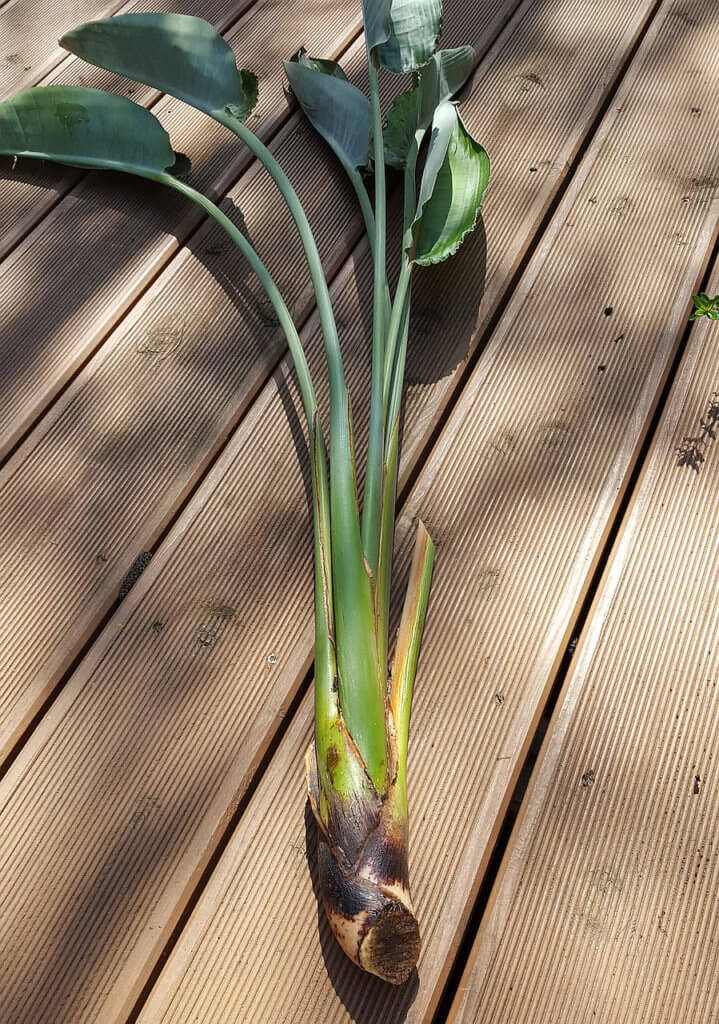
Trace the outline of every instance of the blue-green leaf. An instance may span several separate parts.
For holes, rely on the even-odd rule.
[[[285,69],[292,90],[306,115],[320,135],[327,141],[345,167],[353,169],[365,166],[369,158],[370,130],[371,117],[369,101],[362,92],[349,82],[335,73],[327,73],[306,62],[300,63],[293,60],[285,62]]]
[[[415,70],[430,60],[435,50],[441,30],[442,14],[442,0],[363,0],[363,12],[368,48],[373,50],[379,63],[395,73],[402,73]]]
[[[490,179],[490,162],[486,151],[468,132],[453,104],[446,102],[438,107],[434,117],[432,136],[423,175],[413,229],[414,235],[414,261],[421,265],[441,262],[457,250],[463,238],[474,228]]]
[[[174,96],[211,115],[226,110],[239,120],[245,120],[257,102],[257,78],[251,71],[238,70],[232,49],[208,22],[200,18],[178,14],[138,13],[87,23],[64,35],[59,44],[91,64],[113,71]]]
[[[417,69],[429,61],[435,51],[441,30],[442,18],[442,0],[393,0],[391,8],[391,32],[387,41],[378,46],[375,52],[380,65],[395,73],[403,73]]]
[[[452,96],[464,85],[473,68],[475,56],[474,49],[469,46],[443,50],[436,53],[431,60],[414,74],[413,88],[397,97],[386,122],[384,136],[386,162],[401,169],[405,165],[408,151],[416,132],[426,130],[432,122],[435,109]]]
[[[412,90],[403,93],[397,96],[386,121],[383,133],[385,159],[386,163],[399,169],[404,168],[412,141],[417,130],[419,105],[419,89],[416,85]]]
[[[39,158],[80,167],[117,170],[144,175],[161,173],[173,169],[177,155],[173,152],[168,135],[152,113],[124,97],[93,89],[65,86],[47,86],[23,91],[0,104],[0,153]]]

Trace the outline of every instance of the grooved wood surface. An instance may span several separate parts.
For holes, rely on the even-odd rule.
[[[3,625],[10,632],[22,626],[27,642],[6,654],[0,694],[0,750],[6,755],[102,617],[107,614],[136,558],[154,542],[239,418],[285,347],[267,304],[238,255],[219,230],[204,227],[169,266],[0,473],[0,527],[5,538],[0,585]],[[317,240],[326,270],[334,274],[360,229],[359,217],[343,175],[297,114],[276,137],[272,147],[294,181],[317,232]],[[299,323],[309,314],[312,294],[296,231],[256,164],[229,196],[230,209],[245,209],[244,224],[278,281]],[[450,7],[446,17],[448,39],[470,36],[481,46],[487,11],[475,7],[468,18],[454,18]],[[346,69],[356,78],[364,61],[361,40],[346,54]],[[466,339],[472,331],[472,312],[458,323]],[[339,235],[335,227],[340,217],[345,229]],[[527,205],[538,197],[527,189]],[[182,311],[177,309],[177,294],[183,295]],[[496,8],[490,29],[502,15]],[[27,517],[27,508],[43,511]]]
[[[210,855],[287,704],[309,666],[311,655],[310,551],[303,477],[291,444],[296,431],[294,384],[285,366],[255,404],[197,496],[56,703],[40,723],[0,785],[4,830],[13,864],[24,864],[23,879],[14,877],[3,852],[5,925],[0,962],[6,967],[0,1010],[10,1022],[29,1009],[35,1020],[51,1019],[58,1006],[72,1019],[120,1020],[133,1002]],[[552,83],[528,103],[520,80],[515,123],[527,130],[505,133],[502,110],[509,102],[497,87],[504,79],[510,94],[541,34],[530,3],[492,51],[465,112],[470,125],[490,146],[500,178],[512,181],[517,202],[488,205],[486,223],[491,244],[488,274],[497,304],[564,171],[552,161],[572,156],[601,101],[608,69],[618,70],[650,7],[628,15],[619,3],[606,5],[605,35],[583,33],[593,59],[568,63],[567,48],[547,44],[547,67]],[[426,382],[435,365],[438,340],[446,341],[446,326],[435,321],[437,297],[456,287],[455,362],[473,329],[481,292],[476,266],[484,245],[480,235],[457,262],[423,276],[417,287],[418,324],[411,367],[406,436],[428,435],[433,414]],[[351,390],[357,395],[359,374],[366,376],[366,325],[358,311],[357,290],[367,290],[370,275],[365,248],[359,249],[334,289],[348,354]],[[537,178],[531,160],[544,132],[551,133],[561,111],[570,119],[544,174]],[[314,323],[307,331],[313,366],[322,360]],[[120,502],[127,484],[122,480],[111,497]],[[562,16],[575,15],[567,2]],[[362,425],[361,399],[355,409]]]
[[[284,351],[285,343],[268,303],[239,254],[220,229],[205,223],[140,301],[0,473],[0,527],[6,540],[0,560],[0,617],[9,631],[22,620],[29,641],[7,656],[0,691],[0,750],[5,756],[89,634],[116,601],[126,575],[141,552],[149,550]],[[335,165],[317,145],[297,115],[275,139],[275,153],[296,180],[309,216],[321,227],[316,237],[326,270],[333,273],[359,227],[348,188]],[[255,165],[231,192],[224,209],[238,221],[244,220],[300,323],[310,311],[309,281],[296,233],[277,196]],[[321,217],[327,201],[348,226],[339,238],[332,220]],[[313,190],[302,170],[322,174],[323,193]],[[27,508],[43,509],[39,515],[26,516]],[[351,50],[357,66],[360,47]]]
[[[12,0],[0,7],[0,96],[1,100],[40,81],[52,68],[68,57],[66,52],[56,42],[63,33],[84,21],[111,16],[123,6],[120,0],[113,2],[92,2],[88,0],[68,0],[50,5],[32,0]]]
[[[304,808],[302,754],[312,729],[309,699],[273,758],[140,1017],[142,1024],[194,1021],[315,1020],[393,1021],[430,1019],[533,731],[686,321],[689,294],[702,274],[715,239],[717,203],[697,196],[685,203],[687,180],[716,172],[713,142],[696,140],[690,112],[695,105],[713,115],[717,43],[712,3],[693,2],[680,19],[671,3],[663,5],[584,161],[400,517],[397,563],[406,571],[414,520],[420,514],[437,542],[438,553],[415,702],[410,758],[411,874],[424,945],[417,978],[403,989],[392,989],[359,973],[337,949],[314,898],[313,827]],[[638,296],[633,268],[641,264],[643,292]],[[703,956],[713,956],[706,931]]]
[[[0,321],[2,328],[3,359],[0,365],[0,456],[21,437],[178,249],[178,239],[183,241],[204,217],[197,207],[169,190],[129,176],[98,172],[87,175],[27,237],[0,267]],[[303,7],[293,8],[277,0],[260,0],[229,32],[227,40],[259,78],[259,103],[247,123],[263,138],[271,137],[288,118],[288,106],[284,91],[283,60],[304,41],[312,23],[312,13]],[[190,183],[213,198],[226,193],[249,163],[249,153],[232,134],[206,116],[170,97],[163,97],[152,109],[169,133],[175,149],[187,153],[194,163]],[[333,5],[312,29],[314,43],[327,55],[339,54],[357,33],[358,21],[354,3],[347,0]]]
[[[465,975],[460,986],[452,1021],[518,1024],[531,1021],[612,1024],[676,1022],[715,1024],[719,1019],[719,666],[716,593],[719,586],[719,453],[716,449],[719,373],[716,324],[705,321],[696,324],[637,488],[577,650]],[[719,273],[715,271],[710,294],[719,294]]]
[[[87,172],[56,164],[20,159],[15,163],[12,158],[0,157],[0,258],[4,257],[14,246]],[[66,53],[67,59],[42,81],[42,85],[84,86],[118,92],[145,106],[151,106],[158,98],[159,94],[143,85],[94,67]],[[144,0],[140,3],[125,4],[112,13],[132,13],[144,11],[166,11],[203,17],[223,32],[251,6],[253,0]],[[75,27],[77,21],[67,20],[64,29]]]

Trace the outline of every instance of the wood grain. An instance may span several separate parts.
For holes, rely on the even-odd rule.
[[[313,830],[304,824],[301,755],[312,729],[309,701],[273,759],[140,1018],[143,1024],[176,1021],[330,1020],[387,1021],[430,1019],[544,701],[686,321],[689,295],[700,279],[716,235],[716,202],[684,201],[686,179],[713,166],[712,143],[692,147],[691,105],[712,111],[716,46],[710,3],[691,6],[692,31],[667,3],[650,30],[555,217],[415,488],[400,519],[398,561],[406,570],[414,519],[420,514],[438,543],[438,554],[416,697],[410,767],[412,832],[411,876],[425,943],[417,980],[400,991],[359,974],[334,945],[314,897]],[[661,258],[647,259],[647,239],[661,245]],[[643,293],[637,296],[633,267],[643,267]],[[647,190],[648,166],[656,171],[655,187]],[[678,229],[689,244],[676,244]]]
[[[719,546],[715,526],[719,512],[719,466],[715,445],[718,369],[716,326],[706,320],[695,327],[560,698],[534,776],[456,1000],[452,1021],[530,1022],[535,1020],[608,1024],[675,1021],[704,1024],[719,1021],[719,763],[719,661],[716,647]],[[715,272],[709,293],[719,293],[719,272]]]
[[[5,257],[87,173],[70,167],[35,161],[0,157],[0,259]],[[154,90],[88,64],[61,50],[65,58],[59,66],[43,77],[41,84],[91,87],[119,93],[142,105],[153,106],[161,95]],[[133,13],[146,10],[165,11],[200,16],[211,22],[220,32],[227,31],[251,5],[252,0],[143,0],[139,3],[127,3],[113,10],[113,14]],[[56,33],[75,27],[77,23],[104,14],[90,11],[73,21],[68,15]]]
[[[58,1010],[81,1019],[121,1020],[142,987],[310,663],[312,630],[305,483],[292,444],[297,435],[294,384],[285,364],[253,406],[208,478],[68,686],[17,758],[0,787],[7,850],[3,851],[7,932],[3,937],[5,1018],[30,1010],[38,1021]],[[493,153],[498,186],[508,189],[516,201],[488,204],[485,222],[496,308],[605,93],[608,71],[617,74],[646,18],[606,2],[604,30],[556,40],[557,27],[577,23],[577,12],[568,2],[555,16],[527,3],[509,25],[481,68],[465,116]],[[471,345],[482,287],[482,234],[458,261],[418,281],[416,328],[405,429],[406,452],[423,451],[436,420],[427,376],[437,373],[437,346],[445,345],[447,377]],[[475,390],[490,367],[498,398],[509,401],[511,380],[525,381],[505,415],[511,423],[546,411],[525,404],[538,380],[535,360],[552,357],[564,367],[575,333],[556,338],[532,304],[532,334],[505,340],[514,307],[522,308],[542,271],[550,297],[566,274],[566,258],[557,240],[578,211],[593,207],[580,196],[581,174],[572,189],[473,380]],[[482,859],[469,858],[463,876],[455,874],[457,846],[446,856],[429,845],[425,876],[416,870],[415,886],[426,915],[449,878],[448,919],[431,948],[452,952]],[[509,438],[470,413],[480,435],[469,442],[465,478],[476,489],[456,488],[470,525],[488,496],[505,494],[504,545],[512,547],[513,491],[491,472]],[[366,324],[361,319],[371,275],[365,248],[359,248],[334,287],[353,395],[367,378]],[[472,658],[486,657],[475,641],[469,652],[458,642],[431,699],[419,700],[417,718],[419,742],[431,743],[429,718],[438,732],[450,702],[479,700]],[[550,374],[556,389],[580,387],[575,443],[598,477],[625,471],[632,451],[622,446],[618,471],[581,412],[596,387],[596,365],[590,371]],[[652,395],[680,327],[657,312],[633,335],[626,360],[635,360]],[[699,234],[701,242],[658,270],[651,287],[694,284],[710,244],[704,209],[678,204],[677,223]],[[553,422],[528,451],[558,467],[576,456]],[[466,806],[482,811],[477,737],[473,731],[448,748],[472,762]],[[438,481],[436,498],[418,491],[449,565],[458,563],[439,517],[444,491]],[[312,977],[327,986],[309,886],[297,924],[315,934]],[[586,166],[603,181],[608,170],[604,141],[621,118],[614,105]],[[591,554],[602,532],[585,500],[578,505],[575,528]],[[533,545],[556,537],[557,504],[534,514]],[[546,41],[545,75],[551,87],[524,89],[540,38]],[[496,570],[480,553],[472,584],[490,605]],[[432,317],[451,284],[457,296],[453,337]],[[558,650],[576,601],[560,593],[552,638]],[[397,590],[401,589],[414,512],[411,503],[400,530]],[[289,829],[287,842],[302,849],[301,806],[276,820]],[[513,770],[500,767],[489,781],[499,814]],[[422,976],[421,1000],[433,1000],[441,984],[442,956],[431,977]],[[492,835],[492,806],[471,830],[481,849]],[[458,769],[432,755],[424,760],[444,781],[459,781]],[[436,604],[455,615],[450,573],[444,574]],[[316,324],[311,320],[305,333],[313,367],[322,359]],[[666,226],[674,218],[673,191],[649,222]],[[166,432],[143,434],[164,454],[173,435],[171,418]],[[613,225],[612,251],[619,246],[610,200],[603,196],[600,222]],[[520,758],[525,718],[508,734],[513,758]],[[620,410],[642,429],[633,396],[624,391]],[[270,944],[262,961],[267,979],[284,952]],[[548,162],[540,181],[533,160],[546,133]],[[583,307],[590,347],[599,337],[592,306]],[[477,401],[472,388],[453,422],[463,424]],[[516,578],[526,577],[533,558],[517,550]],[[437,791],[437,774],[426,780],[416,776],[427,800]],[[132,499],[153,508],[164,488]],[[112,502],[122,502],[127,486],[116,474]],[[505,132],[507,109],[514,101],[514,125],[527,131]],[[354,409],[362,437],[366,391]],[[567,552],[566,572],[582,585],[575,561]],[[589,48],[582,61],[567,60],[584,39]],[[156,363],[153,381],[165,395],[180,394],[161,382]],[[500,715],[492,737],[500,738],[511,717]],[[540,398],[551,406],[559,397],[543,386]],[[523,690],[518,686],[505,701],[514,710]],[[499,708],[494,689],[481,713]],[[451,397],[451,381],[443,380],[436,393]],[[139,391],[143,379],[131,373],[129,391]],[[177,373],[188,374],[191,361],[177,359]],[[666,334],[663,350],[655,354],[657,330]],[[190,373],[181,404],[196,390]],[[460,545],[463,567],[475,548]],[[479,728],[482,716],[472,712],[467,727]],[[467,830],[459,821],[456,842],[467,841]],[[23,865],[23,878],[14,877],[9,863]],[[537,683],[527,687],[527,701],[536,701]],[[634,241],[636,222],[620,228]],[[262,998],[284,998],[282,985]],[[90,435],[81,429],[71,452]],[[321,1000],[338,998],[323,987]]]

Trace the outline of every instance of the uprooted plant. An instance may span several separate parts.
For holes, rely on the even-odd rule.
[[[235,133],[266,168],[285,200],[299,232],[309,266],[322,328],[329,375],[329,465],[312,379],[296,327],[274,281],[244,235],[217,206],[187,183],[188,158],[173,152],[167,133],[152,113],[123,97],[88,88],[55,86],[25,90],[0,105],[0,152],[90,168],[126,171],[173,188],[197,204],[227,232],[254,269],[273,306],[292,355],[306,418],[312,475],[315,583],[315,740],[306,757],[309,796],[319,831],[319,875],[327,917],[343,949],[359,966],[397,984],[407,979],[419,956],[419,931],[409,892],[408,867],[407,753],[411,699],[433,568],[434,546],[419,522],[406,599],[389,674],[389,605],[399,453],[400,411],[409,329],[412,268],[445,260],[474,226],[489,179],[489,158],[463,124],[452,98],[471,73],[475,55],[469,46],[437,52],[442,0],[364,0],[363,11],[369,71],[369,98],[348,81],[338,64],[299,52],[285,65],[289,86],[312,123],[336,153],[357,194],[374,256],[374,279],[370,427],[362,514],[358,504],[351,414],[335,320],[321,263],[307,218],[287,177],[266,147],[243,123],[257,102],[257,80],[250,70],[238,70],[232,50],[205,20],[174,14],[126,15],[83,25],[60,40],[64,47],[93,64],[144,83],[193,105]],[[399,277],[393,298],[387,284],[385,161],[402,172],[404,185],[403,230]],[[412,87],[397,98],[384,124],[380,110],[378,67],[397,73],[412,72]],[[416,180],[418,156],[426,136],[428,140],[418,194]],[[374,173],[374,203],[364,183],[372,168]]]

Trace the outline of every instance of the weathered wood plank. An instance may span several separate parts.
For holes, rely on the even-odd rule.
[[[237,253],[218,230],[205,227],[153,286],[0,473],[0,528],[6,540],[0,562],[0,620],[11,633],[21,622],[27,644],[6,656],[0,691],[0,757],[5,757],[116,600],[124,578],[138,556],[153,545],[284,352],[285,343],[263,297]],[[336,165],[299,114],[294,116],[272,144],[277,156],[293,179],[313,224],[325,269],[334,275],[362,229],[355,199]],[[311,313],[313,295],[301,246],[280,198],[256,165],[229,196],[229,210],[241,205],[245,226],[275,277],[299,323]],[[447,37],[466,29],[481,47],[482,32],[495,26],[503,11],[497,7],[487,22],[488,1],[465,18],[447,11]],[[360,40],[349,51],[345,62],[352,78],[364,73],[364,43]],[[26,515],[42,503],[42,514]],[[528,189],[527,202],[537,197]]]
[[[203,486],[96,645],[21,752],[2,783],[5,934],[2,938],[2,963],[10,965],[2,986],[6,1018],[30,1009],[38,1022],[48,1015],[48,1000],[79,1019],[121,1019],[144,982],[311,660],[311,567],[303,473],[291,448],[298,429],[292,375],[285,365],[254,406]],[[527,2],[486,61],[464,114],[493,152],[496,186],[485,217],[490,249],[486,294],[496,308],[575,151],[651,8],[628,13],[624,4],[607,2],[592,16],[596,34],[584,31],[576,8],[567,0],[555,16]],[[481,290],[481,234],[460,258],[419,280],[405,431],[407,452],[423,450],[437,414],[462,372],[449,374],[471,342]],[[365,250],[359,250],[334,288],[360,433],[364,434],[367,374],[367,327],[360,309],[372,276]],[[546,87],[526,94],[523,80],[542,56]],[[557,45],[550,35],[555,24],[579,24],[577,40]],[[455,296],[452,323],[436,321],[437,302],[451,289]],[[306,332],[313,367],[323,359],[315,323]],[[447,352],[443,381],[430,386],[440,344]],[[547,163],[545,173],[531,171],[537,151]],[[172,423],[152,440],[166,445],[172,435]],[[12,864],[25,866],[17,878],[5,859],[12,843]],[[161,491],[138,497],[151,506]],[[515,131],[504,130],[509,106]],[[124,480],[116,485],[115,500],[122,499]],[[413,463],[405,458],[404,479]]]
[[[311,730],[309,700],[273,759],[139,1019],[145,1024],[196,1021],[421,1021],[430,1020],[543,702],[556,670],[686,320],[689,296],[703,270],[716,234],[717,202],[686,190],[689,181],[718,171],[711,139],[697,140],[691,107],[715,115],[717,27],[710,1],[696,0],[678,17],[674,4],[664,4],[523,279],[400,517],[399,561],[406,566],[414,519],[421,515],[439,546],[415,705],[410,771],[413,830],[411,871],[424,944],[417,980],[395,990],[362,975],[339,953],[313,896],[313,825],[305,837],[301,756]],[[535,944],[507,935],[506,954],[519,971],[532,962],[549,982],[556,967],[541,963]],[[567,777],[576,790],[582,770],[602,762],[584,754]],[[557,1020],[528,998],[526,1020]],[[710,377],[686,422],[695,422],[712,387]],[[542,886],[526,920],[543,920]],[[485,1004],[477,1020],[496,1020]],[[711,795],[706,810],[708,824],[717,799]]]
[[[719,466],[715,441],[719,368],[716,324],[697,323],[563,690],[520,819],[513,834],[453,1010],[453,1021],[529,1022],[534,1020],[610,1024],[670,1021],[710,1024],[719,1020],[719,731],[719,662],[716,597],[719,586]],[[719,271],[714,273],[711,294],[719,293]]]
[[[43,166],[36,161],[0,157],[0,259],[4,258],[12,249],[87,172],[48,163]],[[97,88],[120,93],[147,107],[158,101],[159,93],[144,86],[94,67],[65,53],[67,59],[42,81],[43,85],[57,84]],[[212,23],[219,31],[224,32],[246,12],[254,0],[172,0],[143,0],[139,3],[127,3],[111,13],[133,13],[149,9],[201,16]],[[72,27],[79,22],[68,18],[58,32]],[[80,16],[79,20],[90,20],[92,13]]]
[[[65,0],[61,3],[50,5],[32,0],[12,0],[0,7],[0,37],[2,41],[2,53],[0,57],[0,100],[37,83],[68,56],[57,42],[58,38],[70,28],[85,21],[110,16],[123,6],[121,0]]]
[[[105,172],[87,175],[0,266],[0,312],[2,359],[0,363],[0,456],[7,454],[174,254],[203,219],[199,209],[151,183]],[[338,56],[355,37],[358,29],[356,5],[348,0],[330,6],[314,27],[307,7],[290,8],[279,0],[259,0],[228,34],[228,42],[259,77],[259,102],[250,122],[263,138],[271,138],[288,119],[282,61],[312,34],[316,45],[325,55]],[[169,132],[175,147],[193,159],[192,185],[214,198],[227,192],[250,163],[250,152],[230,133],[203,114],[165,96],[152,109]]]

